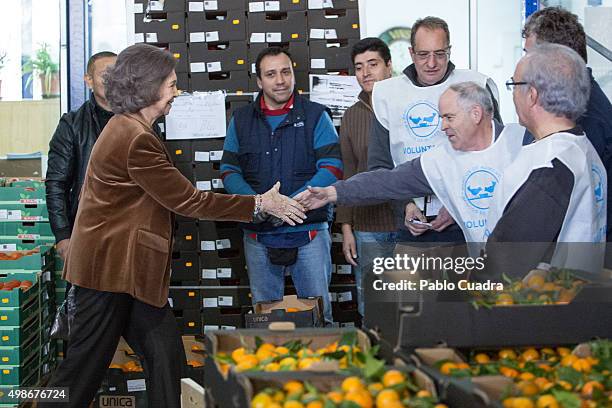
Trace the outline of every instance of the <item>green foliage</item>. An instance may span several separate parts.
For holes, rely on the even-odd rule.
[[[32,74],[43,75],[45,79],[43,94],[49,94],[51,90],[51,83],[53,74],[59,72],[59,63],[54,62],[49,52],[49,45],[46,43],[42,43],[36,52],[34,57],[29,57],[24,65],[23,70],[24,74],[30,73]],[[26,84],[27,87],[32,80],[32,76],[30,76]]]

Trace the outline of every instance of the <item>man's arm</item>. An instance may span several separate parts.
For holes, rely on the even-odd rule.
[[[70,238],[72,229],[67,199],[73,182],[75,164],[74,135],[64,116],[61,118],[49,144],[48,162],[48,166],[45,183],[46,187],[46,198],[50,224],[57,242]]]
[[[343,118],[340,129],[340,135],[339,139],[340,141],[341,155],[344,168],[343,178],[347,179],[356,174],[357,174],[357,158],[353,150],[353,146],[349,134],[346,122]],[[352,225],[353,223],[353,207],[338,206],[336,209],[336,223]]]
[[[343,178],[343,166],[341,158],[340,146],[338,142],[338,136],[330,116],[325,111],[321,116],[314,130],[314,145],[317,171],[312,178],[305,183],[301,188],[291,194],[292,197],[305,190],[307,186],[318,187],[326,187]]]
[[[244,180],[238,159],[239,145],[234,122],[234,119],[232,118],[228,127],[227,134],[224,143],[224,151],[221,163],[220,170],[225,190],[229,193],[236,194],[255,195],[256,193],[248,183]]]
[[[397,166],[394,170],[383,169],[358,174],[345,181],[340,181],[334,184],[337,191],[338,205],[371,205],[393,200],[400,200],[434,194],[422,170],[420,157]]]
[[[382,125],[374,115],[370,130],[368,144],[368,169],[369,171],[381,169],[393,169],[395,166],[391,154],[390,147],[389,130]]]

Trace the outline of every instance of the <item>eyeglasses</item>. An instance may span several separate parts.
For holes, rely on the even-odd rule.
[[[506,89],[509,91],[513,91],[514,87],[514,86],[521,85],[531,85],[527,82],[521,81],[514,81],[512,77],[509,81],[506,81],[505,86],[506,84]]]
[[[415,51],[414,54],[418,60],[428,60],[432,54],[436,59],[440,60],[448,58],[450,51],[451,46],[448,46],[447,48],[439,50],[431,51]]]

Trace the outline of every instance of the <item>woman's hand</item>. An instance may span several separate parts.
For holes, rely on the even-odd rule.
[[[327,204],[332,203],[337,201],[337,192],[334,186],[324,187],[312,187],[308,186],[308,189],[295,196],[295,200],[305,207],[307,210],[311,210],[323,207]]]
[[[261,195],[261,211],[279,218],[293,227],[297,223],[301,224],[306,217],[304,207],[296,201],[279,193],[280,186],[280,182],[278,182],[268,191]]]

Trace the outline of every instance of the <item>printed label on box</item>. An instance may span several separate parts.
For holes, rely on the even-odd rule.
[[[200,151],[196,151],[195,154],[195,161],[202,162],[209,162],[210,160],[210,153],[208,152]]]
[[[149,10],[152,11],[163,11],[164,5],[164,1],[154,0],[150,0],[149,3]]]
[[[262,43],[266,42],[266,33],[252,33],[250,37],[250,42],[253,43]]]
[[[221,327],[220,325],[220,330],[235,330],[237,329],[236,326],[222,325]]]
[[[136,14],[140,14],[144,12],[144,4],[140,3],[135,3],[134,6],[134,13]]]
[[[218,325],[204,325],[204,331],[220,330]]]
[[[168,304],[169,304],[172,309],[173,307],[173,300],[172,298],[168,298]]]
[[[265,10],[268,11],[280,11],[280,2],[278,1],[266,1],[265,4]]]
[[[218,300],[215,296],[215,298],[204,298],[203,301],[203,307],[206,308],[218,307]]]
[[[47,282],[51,281],[51,272],[49,271],[47,271],[41,275],[43,276],[41,277],[43,282]],[[44,293],[46,293],[45,291]]]
[[[222,71],[222,69],[221,62],[217,62],[211,62],[207,63],[207,68],[209,72],[217,72]]]
[[[193,63],[190,63],[190,71],[193,73],[202,72],[206,72],[206,63],[202,62],[197,62]]]
[[[223,150],[219,150],[217,151],[210,151],[210,160],[213,161],[221,161],[223,154]]]
[[[330,300],[332,302],[337,302],[338,298],[338,294],[334,292],[329,292]]]
[[[311,9],[322,9],[323,7],[323,0],[308,0],[308,8]]]
[[[222,239],[220,240],[216,240],[216,246],[218,250],[225,249],[230,249],[231,247],[231,241],[228,239]]]
[[[340,327],[350,328],[354,328],[355,327],[355,323],[353,322],[342,322],[344,323],[340,323]]]
[[[214,269],[202,269],[202,279],[216,279],[217,277],[217,271]]]
[[[218,10],[218,2],[215,0],[211,0],[209,1],[204,1],[204,9],[207,10]]]
[[[218,305],[221,306],[233,306],[233,297],[231,296],[218,296]]]
[[[154,43],[158,42],[158,40],[157,33],[147,33],[145,34],[146,42],[149,43]]]
[[[17,249],[17,245],[15,244],[1,244],[0,246],[0,250],[3,251],[16,251]]]
[[[223,189],[224,187],[224,185],[221,179],[213,179],[212,182],[213,188],[216,189]]]
[[[332,8],[334,7],[333,2],[332,0],[323,0],[322,3],[322,7],[325,8]]]
[[[345,274],[349,275],[352,274],[352,270],[351,265],[343,264],[341,265],[337,265],[336,268],[336,273],[339,274]]]
[[[281,42],[282,40],[282,33],[278,32],[270,32],[266,33],[266,41],[269,42]]]
[[[256,72],[256,65],[257,64],[253,63],[251,65],[251,71],[254,75]]]
[[[18,239],[25,240],[35,240],[40,239],[40,235],[38,234],[18,234],[17,237]]]
[[[144,43],[145,41],[144,33],[136,33],[134,37],[135,44],[136,43]]]
[[[189,2],[188,12],[200,12],[204,11],[204,3],[202,2]]]
[[[216,275],[216,277],[220,279],[223,278],[231,278],[232,276],[232,269],[230,268],[217,268]]]
[[[190,34],[190,42],[194,43],[197,42],[204,42],[206,41],[206,37],[204,32],[193,32],[191,33]]]
[[[249,11],[250,13],[261,12],[265,11],[265,9],[264,2],[253,2],[249,3]]]
[[[348,291],[349,292],[342,292],[337,294],[337,301],[340,302],[347,302],[352,301],[352,292]]]
[[[216,250],[215,241],[201,241],[201,250],[204,251],[212,251]]]
[[[197,181],[196,184],[196,188],[199,190],[206,191],[210,191],[212,187],[210,181]]]
[[[326,64],[325,59],[311,59],[311,69],[324,69],[326,68]]]
[[[311,29],[310,32],[310,38],[313,39],[325,39],[325,30],[323,29]]]
[[[145,379],[135,379],[133,380],[127,380],[127,386],[128,392],[146,391],[146,386]]]
[[[0,209],[0,220],[4,220],[8,219],[8,210],[4,209]]]
[[[219,41],[219,32],[217,31],[213,31],[211,32],[206,32],[206,42],[212,42]]]
[[[343,242],[343,235],[340,233],[332,233],[332,242],[339,242],[337,243]]]
[[[325,39],[337,39],[337,34],[335,29],[326,29],[325,32]]]
[[[158,126],[161,132],[165,132],[165,124],[163,123],[159,123]]]

